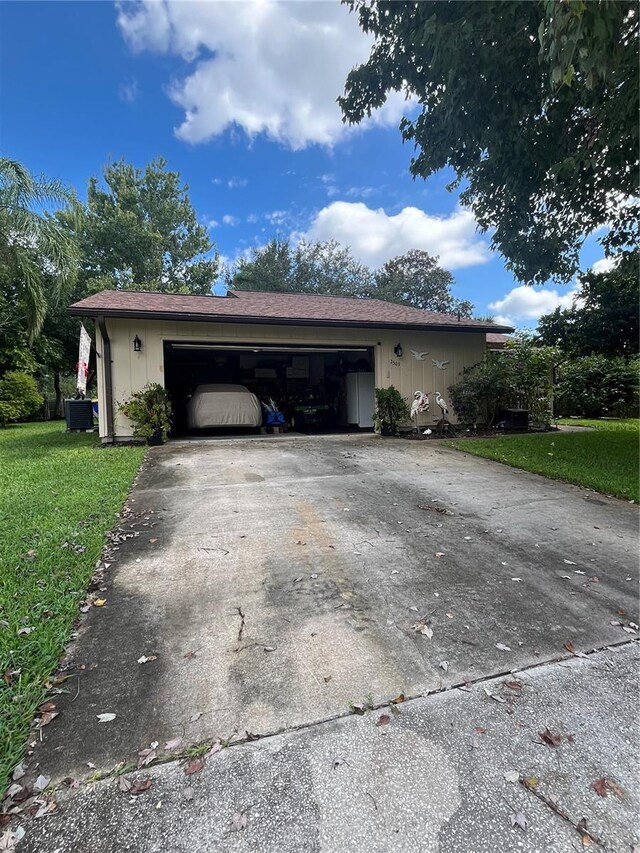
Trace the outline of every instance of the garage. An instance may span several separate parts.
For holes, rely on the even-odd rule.
[[[201,341],[194,343],[175,340],[163,342],[165,386],[171,398],[174,416],[172,433],[174,437],[189,434],[216,434],[234,432],[278,432],[291,429],[297,432],[323,432],[373,429],[374,389],[373,347],[360,346],[283,345],[253,342],[234,344]]]
[[[115,290],[98,292],[69,307],[70,314],[95,320],[100,437],[104,443],[127,441],[133,436],[133,425],[122,411],[122,404],[151,383],[165,387],[174,409],[170,436],[269,431],[321,432],[372,429],[375,389],[393,386],[409,403],[417,392],[445,397],[464,371],[487,356],[487,333],[509,332],[513,329],[455,315],[443,314],[380,300],[322,295],[233,290],[224,295],[199,296],[169,293]],[[433,426],[440,415],[434,404],[420,415],[420,425]]]

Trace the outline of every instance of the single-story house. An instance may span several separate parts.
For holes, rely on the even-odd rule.
[[[185,408],[195,388],[208,383],[228,383],[245,386],[261,399],[272,397],[277,401],[308,398],[317,407],[324,401],[336,408],[337,426],[371,427],[374,388],[394,385],[409,402],[417,390],[445,396],[465,368],[477,363],[487,356],[487,333],[511,332],[510,328],[453,315],[436,313],[379,300],[317,295],[232,290],[225,296],[197,296],[127,291],[102,291],[70,306],[70,314],[95,320],[100,437],[106,442],[129,439],[133,426],[119,410],[119,404],[152,381],[162,384],[173,398],[175,433],[186,430]],[[440,413],[433,403],[423,422],[432,424]],[[354,374],[366,374],[355,380],[348,377]]]

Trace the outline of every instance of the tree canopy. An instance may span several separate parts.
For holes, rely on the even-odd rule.
[[[539,338],[542,343],[559,347],[568,356],[576,358],[593,355],[632,357],[638,354],[640,333],[638,313],[640,290],[638,275],[639,257],[636,253],[622,258],[611,271],[598,273],[590,272],[581,276],[579,289],[574,306],[569,309],[557,309],[553,312],[540,318],[538,329]]]
[[[469,302],[455,299],[451,291],[455,279],[452,274],[438,265],[438,259],[421,250],[411,250],[388,261],[375,273],[375,284],[373,290],[366,294],[388,301],[409,305],[426,310],[445,313],[459,313],[465,317],[470,317],[474,306]]]
[[[278,292],[312,293],[349,296],[360,296],[373,282],[372,271],[352,256],[348,249],[342,248],[336,241],[316,242],[303,242],[293,246],[289,240],[276,237],[271,239],[265,246],[253,248],[249,258],[239,258],[234,267],[227,271],[227,283],[233,288],[241,290],[256,290]]]
[[[122,160],[104,167],[104,185],[95,177],[90,179],[86,206],[75,226],[64,213],[62,218],[76,234],[81,250],[81,276],[88,292],[112,288],[209,295],[218,273],[218,259],[205,227],[198,223],[196,214],[188,195],[188,185],[182,184],[179,172],[167,170],[164,158],[158,158],[142,169],[138,169]]]
[[[438,259],[421,250],[412,250],[387,262],[376,272],[355,259],[348,250],[334,241],[320,242],[303,242],[295,246],[287,239],[273,238],[265,246],[253,248],[249,258],[239,258],[234,266],[227,271],[226,279],[229,286],[238,289],[278,292],[313,293],[365,298],[376,298],[438,312],[451,313],[459,312],[466,317],[471,316],[473,306],[468,302],[455,299],[451,291],[454,280],[452,274],[438,266]]]
[[[579,266],[578,252],[586,234],[603,227],[608,231],[602,240],[608,253],[632,250],[638,241],[638,20],[637,5],[627,0],[573,1],[521,0],[390,2],[383,0],[343,0],[358,15],[361,28],[375,39],[368,61],[348,74],[344,96],[339,99],[345,121],[357,124],[383,104],[389,92],[404,90],[420,104],[419,115],[401,120],[403,139],[415,143],[416,153],[411,164],[412,175],[424,178],[447,166],[456,173],[451,188],[462,187],[461,201],[471,207],[481,228],[492,229],[492,245],[503,254],[516,277],[528,283],[570,279]]]

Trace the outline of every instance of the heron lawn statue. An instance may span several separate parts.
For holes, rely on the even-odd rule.
[[[428,411],[429,407],[429,397],[427,393],[422,391],[414,391],[414,399],[411,405],[411,411],[410,409],[411,419],[415,423],[416,432],[420,435],[418,420],[420,414]]]

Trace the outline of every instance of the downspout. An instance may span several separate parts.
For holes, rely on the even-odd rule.
[[[105,394],[105,399],[104,401],[105,409],[107,438],[114,442],[113,398],[111,344],[107,330],[104,316],[99,316],[94,320],[100,331],[103,343],[104,390]]]

